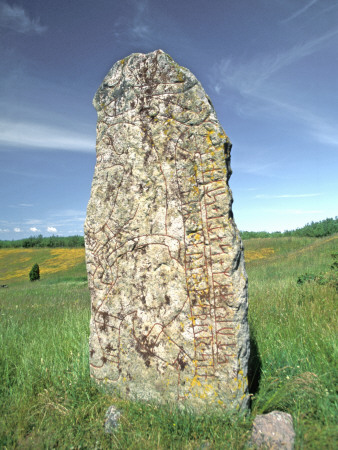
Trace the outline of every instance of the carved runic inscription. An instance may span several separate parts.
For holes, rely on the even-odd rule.
[[[205,405],[214,405],[230,409],[246,407],[248,402],[247,381],[246,377],[249,352],[249,336],[247,320],[247,282],[241,241],[232,216],[232,196],[229,188],[231,144],[218,121],[213,106],[201,85],[191,72],[175,63],[167,54],[159,50],[149,54],[133,54],[113,65],[94,97],[94,105],[98,112],[97,135],[97,159],[85,226],[86,258],[92,305],[90,347],[91,375],[98,381],[118,389],[122,395],[140,399],[181,402],[199,410]]]

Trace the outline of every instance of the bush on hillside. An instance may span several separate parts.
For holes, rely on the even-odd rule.
[[[321,285],[328,285],[335,288],[338,292],[338,253],[332,253],[333,262],[331,266],[330,265],[330,270],[326,272],[322,272],[318,274],[312,274],[306,273],[299,276],[297,280],[297,284],[301,285],[307,282],[311,282],[313,281]]]
[[[32,268],[29,274],[29,277],[30,281],[35,281],[40,279],[40,274],[39,265],[36,263],[35,263]]]

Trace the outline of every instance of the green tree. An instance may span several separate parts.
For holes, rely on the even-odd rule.
[[[30,270],[29,277],[30,281],[40,280],[40,273],[39,266],[36,262],[32,267],[31,272]]]

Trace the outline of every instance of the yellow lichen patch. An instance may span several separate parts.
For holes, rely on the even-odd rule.
[[[183,72],[182,72],[180,67],[177,71],[177,77],[180,82],[184,82],[185,80],[185,78]]]
[[[193,326],[195,326],[196,320],[194,316],[188,317],[189,319],[190,320],[191,320]]]
[[[209,130],[207,133],[206,138],[206,142],[207,140],[208,145],[213,146],[212,139],[211,141],[211,136],[214,132],[214,130]]]
[[[227,137],[226,133],[223,131],[224,132],[219,132],[218,134],[219,138],[224,139],[228,138]]]
[[[187,378],[186,380],[189,384],[188,387],[189,395],[198,398],[204,399],[209,398],[209,401],[214,402],[218,396],[218,394],[215,390],[214,386],[205,382],[205,380],[201,379],[196,373],[192,379]]]
[[[199,381],[199,377],[197,376],[195,376],[192,381],[191,383],[191,387],[192,387],[196,386],[194,385],[201,386],[201,382]]]
[[[260,259],[264,259],[269,257],[274,254],[274,249],[272,248],[262,248],[262,249],[255,251],[250,251],[252,250],[245,251],[245,259],[247,262]]]

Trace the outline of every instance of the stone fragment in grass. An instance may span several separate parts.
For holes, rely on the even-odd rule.
[[[274,411],[270,413],[256,416],[255,421],[254,419],[250,445],[255,448],[262,449],[268,449],[291,450],[294,448],[295,432],[293,426],[293,420],[291,415],[287,413],[278,411]]]
[[[231,173],[230,162],[231,144],[219,122],[210,99],[197,79],[188,69],[180,66],[161,50],[146,54],[136,53],[116,63],[105,77],[94,98],[94,105],[98,112],[97,133],[97,159],[85,226],[86,260],[92,307],[90,339],[90,364],[92,378],[115,389],[125,398],[159,402],[175,402],[198,411],[211,406],[231,410],[246,409],[248,404],[247,370],[249,353],[249,334],[247,316],[247,277],[244,266],[243,247],[232,213],[232,194],[228,184]]]
[[[105,415],[105,422],[104,426],[105,430],[106,433],[111,434],[115,432],[119,425],[120,418],[121,414],[119,410],[117,410],[115,406],[111,405],[108,409]]]

